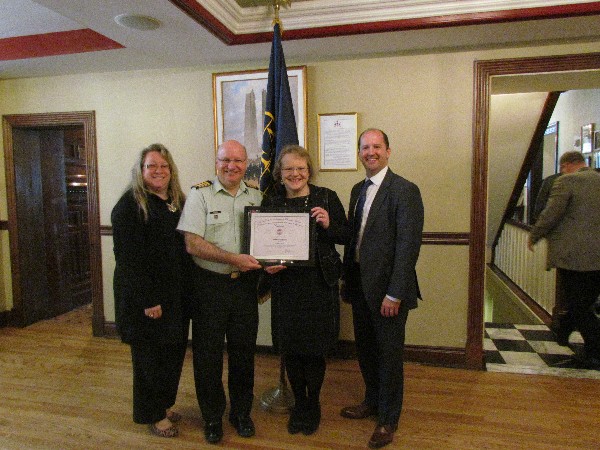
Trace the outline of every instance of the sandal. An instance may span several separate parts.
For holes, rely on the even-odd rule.
[[[182,420],[182,415],[174,411],[168,411],[166,415],[166,418],[170,420],[172,423],[176,423]]]
[[[163,430],[158,428],[155,424],[151,424],[150,426],[150,430],[151,434],[155,435],[155,436],[167,438],[172,438],[178,436],[178,429],[176,426],[172,425],[169,427]]]

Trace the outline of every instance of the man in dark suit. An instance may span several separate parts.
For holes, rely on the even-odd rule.
[[[370,448],[380,448],[392,442],[394,433],[397,428],[402,407],[403,393],[403,356],[406,323],[409,310],[417,307],[417,300],[420,296],[415,268],[420,249],[424,216],[423,205],[419,189],[416,185],[393,173],[387,165],[391,152],[387,135],[379,129],[366,129],[359,138],[359,158],[365,169],[367,178],[352,188],[349,210],[349,221],[354,230],[351,243],[346,246],[344,258],[344,277],[342,293],[343,300],[352,304],[354,330],[360,368],[365,384],[365,397],[361,404],[342,408],[341,416],[352,419],[361,419],[373,415],[378,415],[377,425],[369,442]]]

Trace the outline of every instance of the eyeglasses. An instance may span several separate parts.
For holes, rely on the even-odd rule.
[[[288,168],[282,168],[281,171],[286,174],[291,174],[295,172],[296,171],[299,173],[307,173],[308,169],[308,167],[293,167],[295,168],[290,167]]]
[[[144,168],[149,170],[154,171],[160,168],[160,169],[165,170],[169,170],[170,168],[169,164],[159,164],[151,163],[149,164],[144,164],[143,166]]]
[[[237,165],[241,165],[242,163],[246,162],[246,159],[237,159],[221,158],[217,158],[217,160],[225,165],[227,165],[231,163],[233,163]]]

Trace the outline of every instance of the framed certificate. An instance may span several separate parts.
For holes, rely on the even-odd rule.
[[[310,216],[310,208],[270,207],[245,206],[244,238],[244,252],[253,256],[263,265],[310,266],[315,265],[316,225],[316,220]]]
[[[358,170],[357,159],[358,161],[357,140],[357,113],[339,113],[335,114],[318,114],[319,167],[321,171],[354,171]]]

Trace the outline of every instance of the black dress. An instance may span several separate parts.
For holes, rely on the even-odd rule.
[[[289,267],[270,276],[272,308],[272,335],[274,347],[284,354],[316,354],[325,355],[336,344],[339,333],[339,293],[338,280],[340,275],[341,261],[334,244],[345,244],[349,238],[349,231],[344,209],[336,193],[330,189],[310,185],[310,193],[309,197],[286,198],[283,189],[264,199],[263,206],[322,207],[328,211],[330,218],[330,226],[326,231],[317,224],[316,266],[310,267]]]
[[[131,345],[133,376],[133,420],[137,423],[156,423],[166,417],[166,410],[174,405],[186,349],[189,325],[189,304],[193,265],[193,261],[186,251],[183,237],[176,229],[181,211],[171,211],[168,202],[155,195],[148,195],[148,220],[144,221],[143,216],[130,190],[125,193],[114,207],[111,216],[116,264],[114,276],[114,287],[116,322],[122,341]],[[161,304],[162,317],[158,319],[146,317],[144,309]]]

